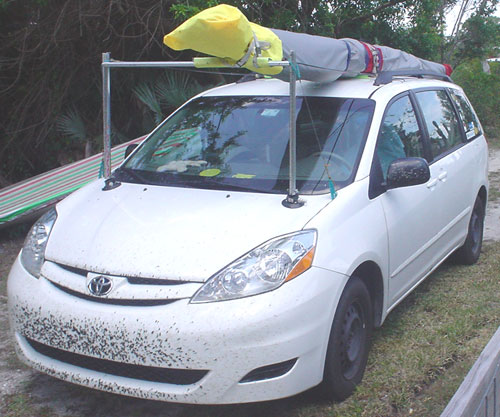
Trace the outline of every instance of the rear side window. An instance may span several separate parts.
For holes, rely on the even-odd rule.
[[[449,93],[457,108],[465,131],[467,140],[471,140],[478,136],[481,133],[479,121],[472,108],[465,96],[460,90],[449,89]]]
[[[387,174],[387,170],[391,162],[398,158],[413,157],[423,157],[424,153],[421,134],[413,107],[407,95],[397,99],[390,104],[385,114],[379,135],[376,152],[381,167],[384,180]]]
[[[421,91],[416,93],[416,96],[423,113],[429,137],[433,158],[436,159],[441,155],[447,152],[462,142],[462,136],[456,114],[445,90],[436,90],[434,91]]]

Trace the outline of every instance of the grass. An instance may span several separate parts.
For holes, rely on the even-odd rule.
[[[488,197],[490,201],[495,201],[499,199],[500,199],[500,172],[491,172],[489,175],[490,186],[489,191],[489,195]]]
[[[40,386],[62,398],[65,404],[85,404],[70,414],[76,417],[119,415],[123,416],[236,417],[314,417],[367,417],[438,416],[442,411],[481,352],[500,324],[500,242],[485,245],[479,264],[467,267],[446,263],[435,272],[394,310],[388,317],[382,328],[375,331],[368,366],[362,383],[352,397],[341,403],[322,402],[313,390],[289,399],[256,404],[229,406],[183,406],[126,398],[71,385],[45,377],[34,380],[21,392],[3,399],[0,414],[9,417],[53,416],[58,414],[47,406],[48,394],[40,394]]]
[[[500,323],[500,289],[498,285],[500,274],[500,243],[486,246],[479,264],[469,267],[446,264],[430,277],[394,311],[389,316],[385,324],[375,335],[373,347],[364,381],[354,396],[347,401],[336,406],[332,416],[397,416],[416,415],[420,416],[439,415],[469,369]]]
[[[494,131],[496,132],[491,132],[494,134],[487,135],[488,145],[490,148],[499,149],[500,149],[500,132]]]
[[[47,407],[39,407],[35,404],[33,400],[27,393],[23,393],[12,395],[7,397],[5,401],[5,405],[3,408],[5,414],[2,415],[5,417],[56,417],[51,408]],[[2,411],[1,407],[0,411]]]

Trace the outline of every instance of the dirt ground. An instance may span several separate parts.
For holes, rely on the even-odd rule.
[[[487,208],[484,233],[484,241],[500,240],[500,149],[492,149],[490,152],[489,164],[490,196]]]
[[[15,355],[10,337],[7,313],[6,279],[11,266],[23,243],[25,230],[8,230],[0,231],[0,416],[50,417],[75,416],[120,416],[124,417],[133,416],[149,417],[158,416],[175,416],[206,415],[200,408],[141,400],[109,394],[73,385],[53,378],[32,370],[20,363]],[[484,235],[485,243],[500,240],[500,149],[492,149],[490,153],[490,200],[487,207]],[[268,409],[269,415],[286,415],[288,410],[292,409],[297,402],[302,402],[301,398],[296,397],[292,399],[273,402]],[[254,414],[252,406],[240,406],[234,415],[245,416]],[[217,415],[226,414],[228,410],[223,407],[210,407],[210,414]],[[261,409],[256,413],[262,415]]]

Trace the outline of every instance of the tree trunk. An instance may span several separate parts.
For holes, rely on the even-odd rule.
[[[92,144],[90,139],[87,139],[85,143],[85,158],[89,158],[92,154]]]
[[[482,62],[481,60],[482,68],[483,72],[489,74],[491,74],[491,70],[488,61],[484,60]]]

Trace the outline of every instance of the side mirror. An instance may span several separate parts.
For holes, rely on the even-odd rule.
[[[412,157],[394,160],[389,166],[386,181],[387,185],[387,189],[390,189],[417,185],[426,183],[430,178],[430,172],[428,164],[426,160],[422,158]]]
[[[138,145],[139,144],[129,144],[126,149],[125,151],[124,158],[125,159],[133,152]]]

